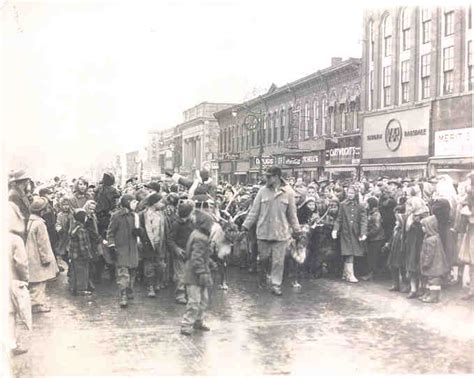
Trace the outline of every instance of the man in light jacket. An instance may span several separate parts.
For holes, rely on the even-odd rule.
[[[284,263],[286,251],[291,237],[290,226],[294,236],[298,237],[301,233],[301,229],[297,217],[295,201],[295,194],[293,190],[281,177],[281,169],[277,167],[269,167],[266,172],[266,185],[260,189],[254,201],[251,209],[247,217],[242,226],[243,231],[249,231],[255,223],[256,227],[258,250],[262,267],[260,274],[260,284],[263,286],[266,281],[271,256],[271,275],[272,293],[279,296],[282,295],[281,288],[283,277]]]

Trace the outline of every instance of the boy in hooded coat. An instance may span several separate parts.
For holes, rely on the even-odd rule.
[[[213,284],[210,267],[211,263],[211,249],[210,236],[212,227],[214,222],[211,216],[200,210],[196,210],[193,216],[196,229],[190,234],[186,247],[186,255],[187,259],[184,269],[184,277],[183,282],[186,286],[186,291],[188,296],[188,300],[185,313],[181,323],[181,333],[185,335],[191,335],[194,329],[205,331],[211,330],[203,322],[204,312],[207,308],[209,301],[209,289]]]

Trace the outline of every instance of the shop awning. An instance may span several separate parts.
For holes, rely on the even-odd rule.
[[[472,157],[433,157],[429,159],[430,163],[430,164],[441,165],[458,165],[456,164],[463,165],[461,164],[472,165],[474,162],[474,158]]]
[[[404,164],[378,164],[362,165],[362,170],[365,171],[371,171],[392,170],[408,171],[419,170],[425,170],[427,166],[426,164],[414,163],[406,163]]]
[[[328,172],[355,172],[357,167],[353,166],[342,166],[340,167],[325,167],[325,171]]]
[[[247,172],[241,171],[236,171],[238,172],[233,172],[234,175],[247,175]]]

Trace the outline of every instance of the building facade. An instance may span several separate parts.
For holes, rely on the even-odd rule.
[[[397,7],[364,11],[362,71],[362,162],[361,166],[364,176],[376,176],[390,172],[394,176],[420,176],[446,172],[456,177],[472,169],[472,141],[472,99],[474,83],[472,64],[472,11],[470,7],[447,6],[430,8],[414,7]]]
[[[233,183],[253,183],[257,182],[260,171],[272,165],[280,166],[285,176],[300,177],[307,182],[318,179],[322,176],[350,177],[357,174],[357,168],[360,162],[360,75],[361,63],[360,59],[351,58],[344,61],[340,58],[332,58],[331,66],[298,80],[280,87],[273,84],[267,93],[244,103],[219,111],[215,115],[219,124],[219,179]]]
[[[201,168],[203,164],[209,164],[212,170],[212,162],[217,158],[218,148],[219,127],[216,119],[214,113],[233,105],[228,103],[214,103],[205,102],[184,111],[184,122],[176,126],[175,131],[175,136],[179,134],[180,138],[181,163],[179,171],[183,174],[190,174],[193,170]],[[215,177],[216,172],[212,172]]]

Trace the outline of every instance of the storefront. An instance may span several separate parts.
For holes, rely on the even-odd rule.
[[[219,164],[220,181],[231,182],[231,175],[233,162],[231,161],[221,161]]]
[[[250,162],[249,177],[247,183],[250,184],[255,184],[258,182],[260,167],[261,165],[262,173],[263,175],[266,169],[271,166],[275,165],[275,157],[273,156],[266,155],[262,157],[261,161],[259,157],[251,157]]]
[[[248,182],[248,177],[250,168],[250,164],[248,160],[243,160],[239,161],[235,161],[235,168],[233,172],[233,179],[231,183],[234,184],[232,185],[239,184],[246,185]]]
[[[313,152],[305,153],[302,157],[301,162],[301,166],[300,171],[302,175],[299,177],[302,177],[304,182],[308,184],[313,181],[317,181],[322,173],[323,167],[323,161],[322,157],[323,151],[315,151]]]
[[[433,157],[429,159],[429,175],[448,174],[457,182],[461,181],[473,168],[474,159],[473,158],[473,144],[474,128],[465,128],[439,131],[435,131],[434,142],[435,149]]]
[[[210,162],[211,172],[211,176],[214,183],[218,183],[219,177],[219,163],[216,161],[214,160]]]
[[[367,115],[364,119],[362,142],[362,174],[370,180],[381,176],[398,177],[408,177],[412,178],[426,176],[427,172],[427,164],[429,155],[430,105],[420,107],[374,115]]]
[[[356,179],[358,175],[358,171],[360,163],[361,150],[360,143],[360,135],[337,139],[337,143],[331,141],[327,141],[327,145],[325,153],[325,162],[324,171],[329,179]]]

